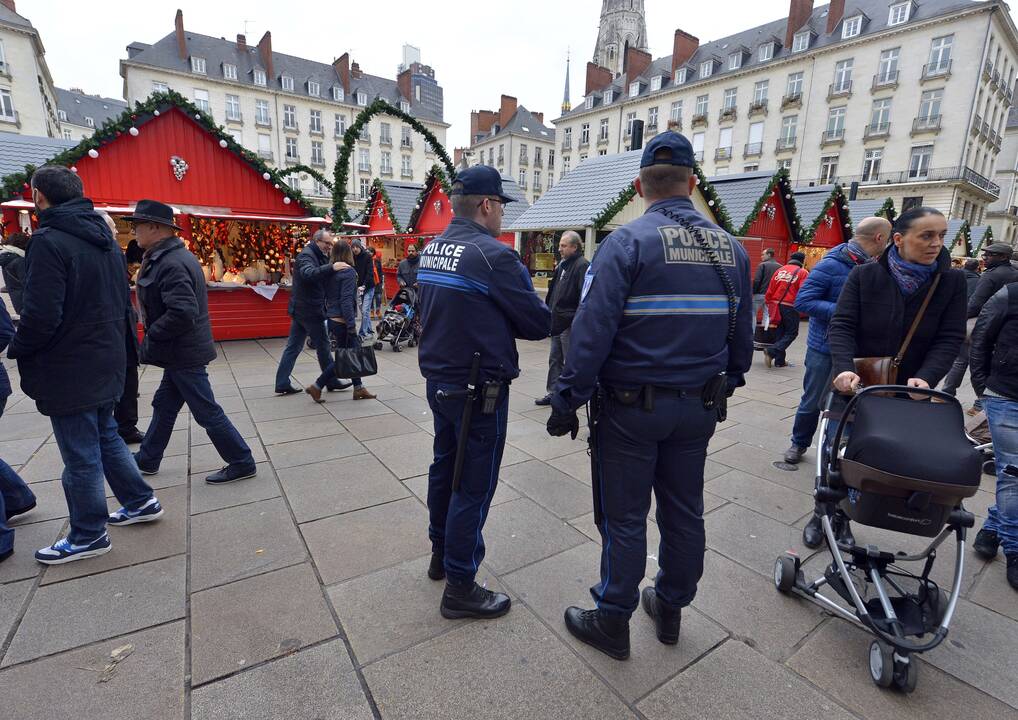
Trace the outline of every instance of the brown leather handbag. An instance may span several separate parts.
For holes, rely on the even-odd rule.
[[[895,356],[870,357],[854,358],[855,373],[860,377],[862,386],[889,385],[897,384],[897,376],[900,364],[921,321],[936,289],[942,276],[938,274],[934,279],[918,312],[899,350]]]

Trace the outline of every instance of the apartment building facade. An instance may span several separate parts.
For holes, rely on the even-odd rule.
[[[68,140],[79,141],[94,134],[95,130],[108,120],[118,118],[127,108],[127,103],[121,100],[86,94],[79,88],[66,89],[55,88],[60,126],[61,137]]]
[[[14,0],[0,0],[0,132],[46,137],[61,137],[54,83],[45,59],[45,50],[38,32],[28,19],[18,14]]]
[[[329,65],[272,51],[271,32],[266,32],[257,45],[248,45],[244,35],[238,35],[236,42],[185,31],[181,12],[177,12],[174,31],[153,44],[131,43],[121,64],[125,97],[130,105],[146,98],[154,91],[173,89],[188,98],[222,124],[237,141],[269,163],[281,168],[299,164],[314,168],[330,179],[342,146],[344,134],[361,111],[379,97],[424,123],[444,146],[448,125],[443,120],[443,93],[432,68],[415,61],[402,67],[395,80],[365,73],[346,53]],[[412,127],[391,116],[377,115],[371,119],[352,154],[347,191],[351,209],[363,207],[375,177],[421,182],[439,157]],[[323,205],[331,195],[325,186],[308,174],[293,174],[286,181]]]
[[[839,183],[855,188],[859,198],[893,197],[898,208],[925,203],[977,225],[983,222],[987,207],[998,200],[1001,188],[993,181],[1013,96],[1018,54],[1018,34],[1003,2],[860,0],[848,5],[842,0],[815,9],[811,0],[791,0],[788,17],[702,45],[697,38],[677,29],[671,55],[657,59],[630,47],[626,74],[616,79],[608,69],[588,63],[584,101],[555,121],[563,174],[590,155],[622,152],[629,148],[634,120],[645,122],[645,138],[672,126],[689,137],[706,175],[787,168],[796,185]]]

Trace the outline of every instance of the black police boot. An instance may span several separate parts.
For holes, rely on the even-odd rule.
[[[655,620],[657,638],[664,644],[673,645],[677,644],[679,636],[681,620],[681,609],[677,610],[666,607],[659,599],[654,587],[645,587],[641,594],[641,603],[643,608],[651,618]]]
[[[790,464],[798,464],[808,448],[792,444],[789,449],[785,451],[783,458],[784,462]]]
[[[850,547],[855,545],[855,540],[850,525],[850,521],[843,511],[837,510],[832,520],[832,529],[834,533],[836,541],[841,545],[849,546]]]
[[[973,545],[973,549],[977,555],[986,560],[992,560],[997,554],[1000,543],[1000,539],[996,532],[983,528],[977,534]]]
[[[1006,555],[1007,568],[1006,573],[1007,581],[1013,589],[1018,590],[1018,554],[1014,554],[1010,555]]]
[[[564,616],[566,627],[573,636],[617,660],[627,660],[630,654],[629,621],[625,617],[602,612],[596,609],[584,610],[578,607],[572,606],[566,609]]]
[[[440,607],[441,615],[447,619],[470,618],[496,618],[506,614],[510,610],[511,602],[509,597],[503,593],[493,592],[482,587],[473,582],[463,585],[447,582]]]
[[[439,553],[432,553],[431,559],[427,573],[429,578],[436,581],[444,579],[447,576],[444,568],[444,555]]]
[[[815,549],[821,546],[824,542],[825,537],[822,525],[822,516],[819,512],[814,511],[813,515],[803,530],[802,537],[803,544],[808,548]]]

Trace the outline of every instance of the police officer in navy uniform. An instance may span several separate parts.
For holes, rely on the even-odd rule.
[[[540,340],[548,335],[550,311],[535,293],[528,273],[512,250],[499,241],[504,204],[513,200],[504,194],[499,173],[492,167],[476,166],[460,172],[452,185],[451,200],[455,216],[444,233],[421,250],[417,278],[423,327],[419,350],[419,366],[427,382],[427,398],[434,417],[434,460],[429,471],[428,502],[430,516],[429,533],[433,552],[428,574],[433,580],[448,580],[439,610],[445,618],[502,616],[510,609],[510,597],[482,588],[473,581],[485,553],[482,530],[497,483],[506,434],[509,382],[520,374],[515,339]],[[460,487],[453,489],[453,478],[459,439],[466,432]],[[475,361],[478,353],[477,400],[464,397]],[[464,428],[464,405],[472,401],[468,428]]]
[[[602,539],[601,582],[590,589],[598,608],[589,611],[570,606],[565,613],[566,628],[576,637],[619,660],[629,657],[629,618],[640,602],[639,585],[644,576],[647,555],[646,522],[653,488],[661,537],[655,586],[644,589],[641,604],[655,622],[658,640],[668,645],[677,643],[682,609],[692,602],[703,567],[705,540],[703,520],[703,475],[708,443],[723,415],[727,397],[741,384],[752,363],[752,301],[748,255],[742,245],[699,213],[690,199],[696,183],[693,148],[685,137],[670,130],[653,138],[644,149],[636,188],[647,204],[645,215],[610,234],[601,245],[585,277],[581,303],[572,327],[572,346],[553,396],[548,432],[557,436],[578,431],[577,408],[590,401],[592,460],[595,516]]]

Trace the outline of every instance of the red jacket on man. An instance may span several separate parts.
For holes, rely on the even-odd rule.
[[[778,269],[772,277],[765,295],[765,305],[769,315],[769,324],[773,326],[779,322],[781,317],[780,305],[788,306],[789,311],[795,312],[793,307],[797,293],[810,273],[799,264],[793,262],[785,265]]]

